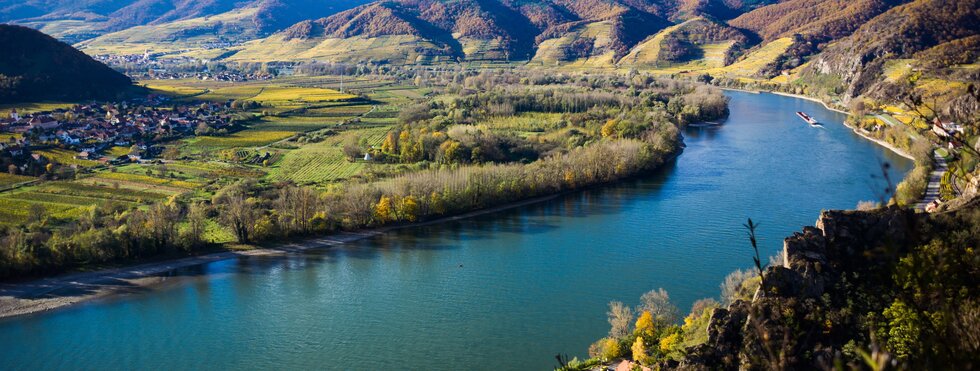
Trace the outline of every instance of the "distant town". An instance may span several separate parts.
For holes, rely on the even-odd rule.
[[[235,82],[257,81],[268,80],[280,75],[291,75],[293,70],[293,63],[277,63],[265,70],[245,71],[239,68],[225,68],[219,61],[182,56],[169,56],[165,53],[154,53],[149,50],[141,54],[127,54],[119,55],[105,54],[93,56],[95,59],[109,66],[123,70],[126,74],[135,79],[185,79],[190,78],[204,80]]]
[[[75,159],[117,164],[143,161],[157,156],[161,151],[152,144],[189,135],[226,131],[232,125],[231,104],[206,102],[179,103],[163,96],[152,94],[144,98],[112,103],[101,103],[80,104],[67,108],[23,114],[14,109],[7,116],[0,119],[0,159],[10,174],[36,175],[46,163],[54,161],[31,151],[55,148],[75,151]],[[113,147],[131,147],[129,153],[113,156],[106,151]]]

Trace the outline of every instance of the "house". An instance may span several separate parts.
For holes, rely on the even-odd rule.
[[[51,130],[57,128],[61,125],[58,121],[49,116],[37,116],[28,121],[28,126],[32,129],[39,128],[43,130]]]
[[[964,134],[965,128],[961,125],[957,124],[953,122],[944,122],[936,118],[933,122],[932,130],[940,137],[946,137],[950,135],[954,135],[957,133]]]

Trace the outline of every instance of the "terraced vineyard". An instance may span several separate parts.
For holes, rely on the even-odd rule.
[[[342,123],[344,118],[330,117],[286,116],[288,117],[267,116],[262,118],[252,125],[244,132],[259,132],[263,131],[274,132],[284,132],[297,133],[320,129],[336,125]]]
[[[314,103],[331,102],[348,100],[356,98],[356,96],[330,89],[301,87],[270,86],[262,89],[262,92],[250,99],[263,103],[261,104],[278,105],[307,104]]]
[[[296,131],[269,130],[260,130],[250,129],[219,137],[211,136],[198,137],[188,141],[188,146],[192,150],[202,151],[203,150],[208,151],[212,150],[242,147],[254,147],[267,145],[280,140],[288,138],[295,135]]]
[[[615,63],[613,51],[598,55],[592,55],[582,59],[576,55],[578,47],[574,47],[576,43],[583,43],[590,44],[592,49],[601,50],[608,47],[612,42],[611,36],[613,31],[613,25],[611,21],[600,21],[579,26],[560,37],[544,40],[539,44],[538,49],[531,62],[545,66],[564,65],[570,67],[611,67]]]
[[[277,180],[290,180],[302,184],[311,184],[324,183],[349,178],[361,172],[369,164],[362,161],[351,162],[346,159],[342,151],[343,142],[352,136],[357,136],[364,139],[371,145],[380,145],[390,127],[385,126],[346,131],[340,135],[331,137],[319,143],[308,144],[298,149],[287,152],[270,173],[271,178]]]
[[[43,209],[44,216],[59,219],[70,219],[78,217],[90,207],[110,203],[134,206],[160,200],[167,197],[166,193],[154,192],[143,189],[135,189],[111,186],[99,186],[77,181],[56,181],[0,194],[0,224],[13,225],[30,222],[29,218],[32,205],[40,205]]]
[[[9,173],[0,173],[0,188],[5,188],[19,184],[32,181],[37,180],[37,178],[26,176],[7,174]]]
[[[45,150],[37,150],[33,153],[38,153],[52,161],[60,164],[71,165],[76,165],[82,167],[91,167],[100,164],[96,161],[77,159],[75,156],[77,152],[63,149],[49,149]]]

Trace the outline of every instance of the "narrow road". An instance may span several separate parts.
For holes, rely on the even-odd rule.
[[[933,155],[935,163],[935,166],[929,176],[929,180],[924,197],[920,202],[915,205],[915,209],[919,210],[923,210],[932,202],[940,199],[940,185],[943,174],[949,170],[945,159],[934,153]]]

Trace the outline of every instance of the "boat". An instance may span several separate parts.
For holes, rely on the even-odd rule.
[[[820,126],[820,123],[815,119],[811,117],[805,113],[800,111],[795,112],[799,117],[812,126]]]

